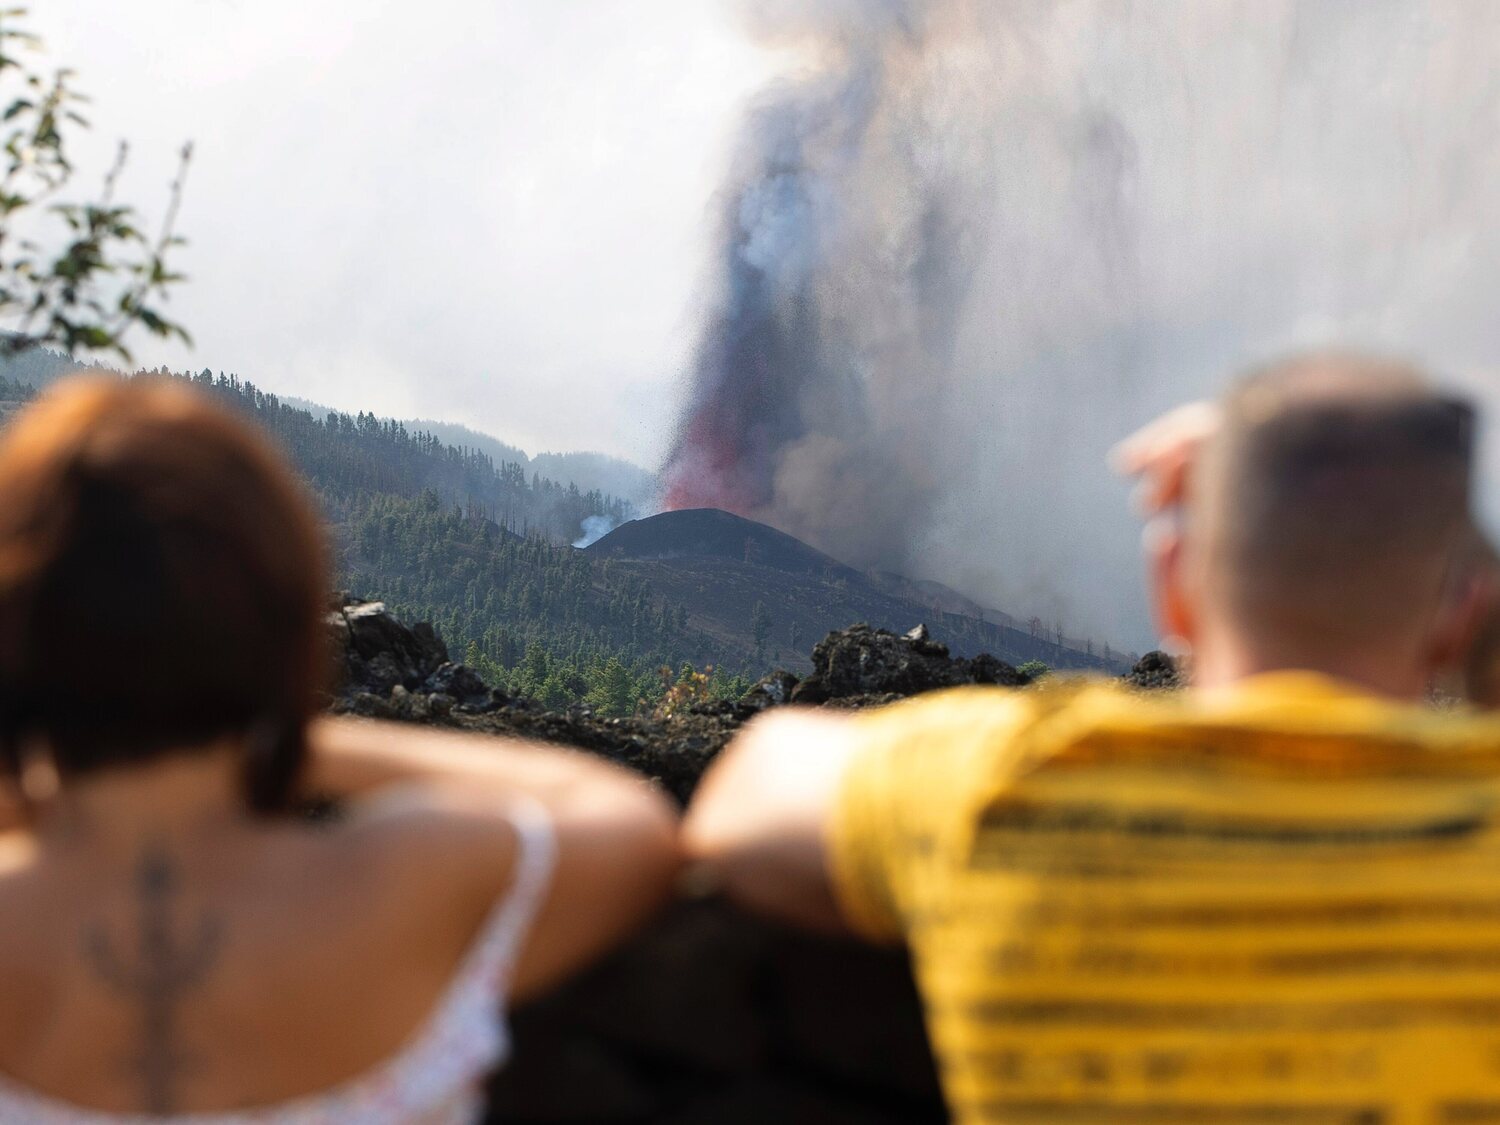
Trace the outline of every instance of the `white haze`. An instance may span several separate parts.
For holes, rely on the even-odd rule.
[[[42,0],[26,20],[48,45],[44,64],[76,67],[94,127],[77,148],[81,175],[93,185],[122,137],[134,145],[122,197],[157,215],[183,139],[197,143],[179,226],[190,242],[178,261],[190,277],[170,306],[197,339],[192,351],[134,341],[142,361],[235,372],[269,389],[346,409],[464,423],[525,449],[595,449],[652,464],[660,455],[672,384],[690,337],[687,314],[705,231],[703,222],[743,100],[771,72],[775,61],[747,40],[731,7],[702,0],[273,0]]]
[[[779,521],[830,548],[846,543],[1018,614],[1061,618],[1068,631],[1138,647],[1150,642],[1125,491],[1105,478],[1103,452],[1123,432],[1179,399],[1216,390],[1228,370],[1292,345],[1343,339],[1406,350],[1480,389],[1494,405],[1500,230],[1500,5],[1487,0],[856,0],[435,0],[415,8],[389,0],[47,0],[31,21],[97,100],[86,170],[101,170],[120,135],[137,141],[126,196],[158,200],[183,137],[199,143],[182,219],[191,281],[173,307],[199,339],[192,355],[141,348],[143,359],[235,371],[273,390],[394,416],[443,416],[528,448],[595,448],[647,458],[662,450],[677,406],[669,390],[721,294],[723,250],[703,247],[722,235],[727,199],[755,172],[749,134],[736,128],[746,99],[779,68],[788,76],[760,102],[857,87],[873,100],[862,147],[839,149],[811,118],[809,183],[826,182],[826,339],[866,345],[844,365],[864,400],[827,402],[782,471]],[[956,254],[913,270],[913,248],[956,246]],[[935,239],[918,222],[934,196],[946,222]],[[867,464],[897,476],[844,472]]]
[[[592,515],[584,518],[581,527],[581,536],[573,542],[572,546],[579,549],[589,547],[614,529],[618,524],[611,517],[602,515]]]
[[[1291,347],[1342,341],[1410,353],[1500,405],[1493,372],[1500,336],[1494,293],[1500,241],[1500,6],[1485,0],[1074,0],[1068,3],[974,0],[764,0],[747,6],[753,30],[800,59],[795,78],[768,91],[744,130],[725,202],[724,239],[710,273],[719,296],[706,314],[710,339],[734,301],[735,270],[773,269],[771,286],[816,326],[817,354],[798,370],[797,406],[769,441],[769,484],[755,511],[853,561],[899,566],[1020,614],[1038,612],[1075,633],[1137,646],[1148,642],[1134,525],[1103,464],[1110,443],[1172,403],[1218,390],[1231,370]]]

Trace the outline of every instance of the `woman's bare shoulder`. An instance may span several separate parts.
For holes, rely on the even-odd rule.
[[[28,832],[17,830],[0,831],[0,881],[24,875],[30,868],[35,859],[36,847],[34,838]]]
[[[38,868],[35,840],[25,832],[15,830],[0,832],[0,914],[10,917],[31,917],[42,904],[40,900],[47,890],[46,882]],[[31,940],[32,927],[0,927],[0,958],[8,945]]]
[[[389,786],[373,795],[350,801],[343,815],[325,835],[335,859],[361,871],[361,880],[377,880],[382,898],[394,905],[404,900],[414,906],[450,911],[461,928],[468,929],[509,886],[519,853],[519,842],[510,810],[492,798],[485,800],[455,787],[422,782]]]

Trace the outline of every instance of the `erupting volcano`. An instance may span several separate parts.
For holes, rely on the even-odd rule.
[[[720,195],[689,381],[662,483],[671,507],[719,506],[776,527],[851,565],[943,581],[983,603],[1144,643],[1153,635],[1138,583],[1138,527],[1103,465],[1112,444],[1163,409],[1217,392],[1228,373],[1291,347],[1353,343],[1419,356],[1495,401],[1500,322],[1487,307],[1500,254],[1500,226],[1491,221],[1500,173],[1500,71],[1493,65],[1500,6],[1464,0],[1350,4],[1347,0],[1000,3],[993,0],[739,0],[756,36],[787,59],[784,74],[746,113]]]
[[[663,477],[668,508],[718,507],[773,524],[857,565],[903,569],[931,514],[942,469],[930,429],[933,407],[948,378],[955,321],[984,233],[967,218],[984,210],[967,204],[989,165],[986,133],[972,115],[948,114],[939,103],[965,100],[965,82],[980,79],[963,50],[974,6],[948,0],[904,0],[876,5],[840,5],[835,19],[811,7],[762,6],[763,29],[783,43],[795,40],[817,65],[809,77],[777,89],[747,117],[724,201],[711,307],[699,339],[689,397]]]

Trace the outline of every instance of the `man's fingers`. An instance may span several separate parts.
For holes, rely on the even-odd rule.
[[[1159,465],[1171,466],[1188,460],[1200,445],[1217,430],[1221,422],[1221,412],[1216,404],[1204,401],[1186,404],[1163,415],[1120,442],[1111,452],[1109,459],[1114,470],[1122,475],[1133,476],[1154,473]]]
[[[1132,497],[1132,504],[1137,513],[1148,518],[1182,503],[1185,499],[1192,467],[1203,444],[1219,427],[1221,421],[1220,408],[1209,402],[1196,402],[1174,409],[1141,429],[1121,443],[1112,451],[1110,459],[1115,472],[1140,478]]]
[[[1187,488],[1188,474],[1193,462],[1194,449],[1174,448],[1159,454],[1148,467],[1135,474],[1138,478],[1131,496],[1131,508],[1138,516],[1148,518],[1183,501]]]

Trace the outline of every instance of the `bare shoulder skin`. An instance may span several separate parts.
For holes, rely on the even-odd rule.
[[[857,741],[849,718],[821,712],[790,709],[769,713],[751,723],[723,753],[703,780],[683,825],[683,845],[689,859],[707,869],[733,900],[752,910],[824,932],[839,933],[847,928],[836,903],[828,866],[825,834],[842,778],[857,749]]]
[[[28,925],[0,927],[0,1074],[44,1094],[102,1110],[158,1113],[205,1112],[278,1102],[330,1089],[397,1055],[433,1011],[480,926],[514,879],[519,844],[508,811],[519,795],[542,804],[556,828],[556,873],[516,970],[513,993],[524,997],[547,987],[623,937],[653,911],[668,893],[677,865],[674,812],[648,784],[602,762],[561,751],[362,722],[327,721],[315,728],[311,786],[347,798],[347,816],[330,826],[253,819],[241,812],[233,750],[209,751],[79,780],[37,809],[31,826],[0,836],[0,911]]]
[[[516,974],[513,991],[522,998],[543,989],[611,945],[651,913],[667,896],[679,865],[676,813],[666,796],[642,778],[583,753],[352,719],[326,720],[316,730],[318,749],[309,788],[354,796],[356,813],[371,831],[386,832],[411,844],[404,864],[419,881],[435,862],[451,864],[457,882],[477,881],[469,891],[484,910],[498,892],[480,857],[515,844],[503,799],[518,793],[538,802],[548,813],[558,841],[557,865],[550,890]]]

